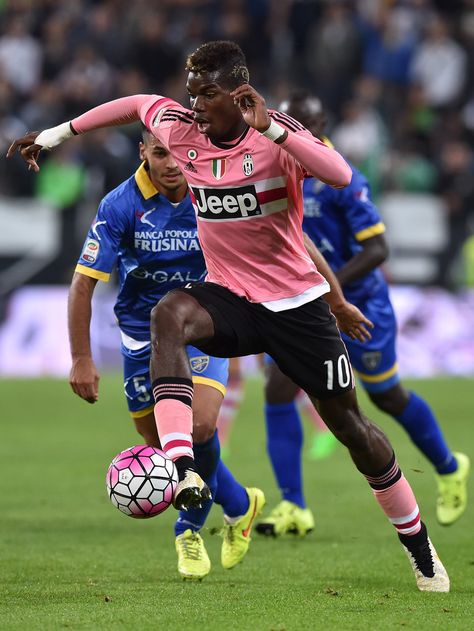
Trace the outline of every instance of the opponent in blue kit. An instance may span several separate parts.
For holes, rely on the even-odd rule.
[[[143,162],[134,175],[104,197],[89,232],[76,268],[69,294],[69,332],[73,364],[70,376],[70,383],[75,393],[92,404],[98,400],[99,375],[92,359],[89,336],[92,294],[98,280],[108,281],[115,266],[119,276],[119,291],[114,308],[122,338],[121,349],[124,367],[124,389],[129,409],[137,429],[148,445],[160,447],[153,411],[154,403],[150,380],[150,312],[159,300],[169,291],[190,282],[205,280],[206,269],[197,234],[195,213],[188,194],[186,181],[168,151],[147,131],[143,129],[143,140],[140,144],[140,156]],[[263,493],[257,489],[246,489],[238,484],[220,459],[220,448],[215,426],[226,387],[228,372],[228,360],[207,355],[189,345],[187,349],[194,386],[194,452],[200,474],[207,483],[216,502],[222,505],[225,516],[224,538],[221,555],[223,567],[231,568],[242,559],[248,549],[251,527],[256,515],[255,506],[263,507]],[[202,507],[180,512],[175,527],[178,570],[184,578],[201,579],[210,571],[210,561],[199,533],[213,503],[208,499]]]
[[[401,384],[397,366],[396,343],[397,324],[386,281],[379,266],[389,254],[384,235],[385,228],[377,208],[373,202],[368,181],[355,167],[353,173],[351,184],[343,189],[332,188],[313,178],[306,178],[303,185],[304,205],[303,229],[324,256],[340,282],[346,299],[358,307],[374,324],[369,341],[361,342],[342,334],[353,367],[373,403],[400,423],[415,444],[435,467],[438,486],[437,517],[440,524],[449,525],[456,521],[466,509],[469,460],[465,454],[451,452],[434,415],[428,404],[418,395],[405,389]],[[301,451],[303,438],[300,418],[294,401],[298,389],[278,368],[271,358],[266,357],[266,415],[268,450],[283,498],[273,511],[256,526],[259,533],[276,535],[288,532],[304,534],[312,530],[315,521],[304,501],[301,472]],[[316,137],[321,137],[326,120],[319,100],[301,92],[279,107],[304,124]]]

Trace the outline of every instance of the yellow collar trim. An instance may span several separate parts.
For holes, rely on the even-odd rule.
[[[324,136],[321,137],[322,142],[330,148],[334,148],[334,146],[333,144],[328,137]]]
[[[135,180],[140,191],[144,198],[147,200],[159,193],[158,189],[153,184],[145,167],[145,162],[142,163],[135,173]]]

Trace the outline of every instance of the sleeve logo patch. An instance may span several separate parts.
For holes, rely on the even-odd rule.
[[[82,255],[82,259],[90,263],[94,263],[96,261],[97,257],[100,247],[100,245],[98,241],[94,239],[88,239],[84,247]]]

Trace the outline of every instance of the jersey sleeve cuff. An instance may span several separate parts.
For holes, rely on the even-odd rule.
[[[110,273],[103,272],[77,263],[75,270],[74,271],[101,281],[108,282],[110,278]]]
[[[385,232],[385,226],[382,221],[378,223],[354,234],[357,241],[362,241],[374,236],[376,236]]]

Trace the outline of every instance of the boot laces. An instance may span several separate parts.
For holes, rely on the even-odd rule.
[[[452,482],[448,485],[446,484],[442,484],[440,489],[441,493],[441,500],[442,504],[446,505],[450,505],[454,508],[458,508],[461,503],[460,490],[461,486],[461,482],[455,481],[457,482]]]
[[[232,545],[234,543],[235,535],[235,526],[232,524],[227,524],[224,528],[224,539],[228,541],[228,543]]]
[[[188,537],[181,540],[181,544],[183,549],[184,555],[187,559],[196,560],[200,560],[202,556],[202,551],[199,537],[194,533]]]
[[[427,540],[418,547],[414,550],[410,550],[412,556],[419,571],[426,577],[434,577],[434,562],[429,543]]]

